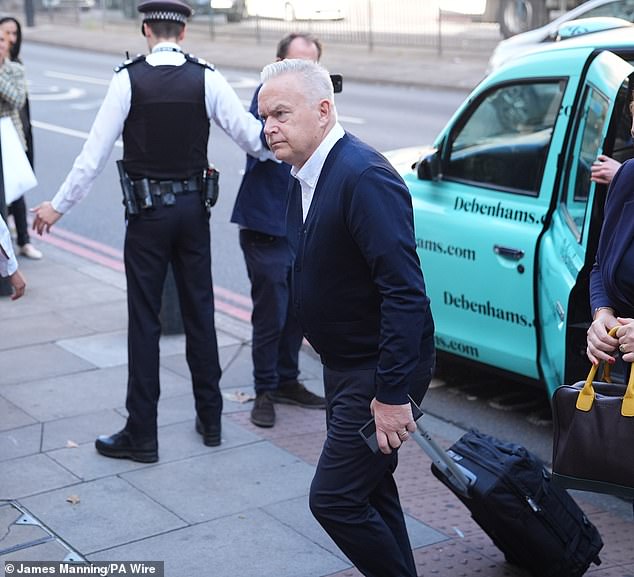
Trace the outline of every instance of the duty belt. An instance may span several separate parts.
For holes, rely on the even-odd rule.
[[[218,194],[218,173],[213,167],[209,167],[195,176],[180,180],[162,180],[146,178],[132,179],[127,173],[122,159],[116,162],[123,194],[123,201],[128,217],[138,215],[141,211],[150,210],[160,206],[173,206],[176,202],[176,196],[192,193],[200,193],[201,200],[208,212],[214,204]]]
[[[184,180],[155,180],[149,179],[149,191],[151,195],[161,197],[165,195],[180,195],[194,192],[198,192],[202,190],[202,176],[194,176]],[[141,192],[140,181],[134,181],[133,185],[137,193]]]
[[[176,201],[176,197],[194,192],[202,192],[202,186],[203,182],[202,175],[198,176],[194,176],[184,180],[157,180],[145,178],[132,181],[132,186],[135,204],[137,209],[144,210],[150,209],[160,205],[165,206],[173,206]]]

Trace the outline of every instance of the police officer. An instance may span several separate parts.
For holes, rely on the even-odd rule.
[[[205,62],[183,53],[180,47],[191,8],[180,0],[150,0],[139,3],[138,9],[143,17],[142,30],[151,53],[126,62],[117,68],[87,140],[71,171],[53,199],[36,207],[33,228],[40,234],[45,232],[85,195],[104,166],[117,139],[123,134],[123,179],[132,183],[132,198],[127,199],[127,224],[124,253],[128,293],[128,379],[126,404],[128,418],[124,429],[110,436],[100,436],[95,443],[97,451],[104,456],[147,462],[158,461],[157,408],[159,396],[159,350],[161,297],[168,264],[173,266],[186,335],[186,356],[191,374],[197,416],[195,426],[206,446],[220,445],[222,399],[219,389],[220,370],[214,322],[209,223],[201,192],[205,185],[203,176],[208,165],[206,153],[211,118],[246,152],[263,159],[272,157],[260,140],[261,123],[245,111],[238,97],[222,75]]]

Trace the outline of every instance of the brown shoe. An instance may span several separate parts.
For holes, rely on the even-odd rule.
[[[254,405],[251,411],[250,419],[252,423],[259,427],[270,428],[274,426],[276,416],[273,401],[272,401],[270,392],[256,393]]]
[[[301,383],[297,381],[290,381],[285,383],[281,383],[276,390],[270,393],[273,402],[284,404],[290,404],[312,409],[325,409],[326,405],[325,399],[311,392]]]

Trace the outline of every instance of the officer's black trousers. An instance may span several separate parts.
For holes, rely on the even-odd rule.
[[[161,330],[159,315],[164,282],[168,266],[171,261],[178,292],[186,339],[186,358],[191,374],[197,414],[206,425],[219,423],[222,406],[222,399],[219,389],[220,369],[214,321],[209,220],[198,193],[177,196],[174,206],[160,206],[129,218],[124,249],[127,286],[129,323],[128,328],[128,385],[126,405],[129,414],[126,429],[137,439],[156,439],[157,419],[157,406],[160,392],[159,377],[159,341]]]
[[[324,368],[324,381],[327,405],[327,436],[311,486],[309,502],[313,515],[339,547],[366,577],[416,577],[416,568],[393,475],[397,465],[397,451],[387,455],[380,452],[373,454],[357,431],[370,419],[369,405],[374,396],[376,371],[372,369],[341,371]]]

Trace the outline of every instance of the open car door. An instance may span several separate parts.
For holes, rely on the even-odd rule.
[[[629,63],[612,53],[605,51],[597,55],[589,67],[584,82],[580,84],[575,105],[571,110],[573,117],[561,155],[562,169],[557,191],[546,228],[539,242],[536,263],[536,315],[539,325],[537,333],[539,341],[538,359],[541,377],[545,381],[550,396],[559,385],[585,378],[589,369],[589,362],[585,356],[586,332],[591,321],[588,290],[589,273],[592,265],[602,218],[605,187],[596,185],[590,181],[590,167],[600,153],[623,147],[623,140],[629,140],[630,118],[625,112],[628,88],[628,78],[634,70]]]

